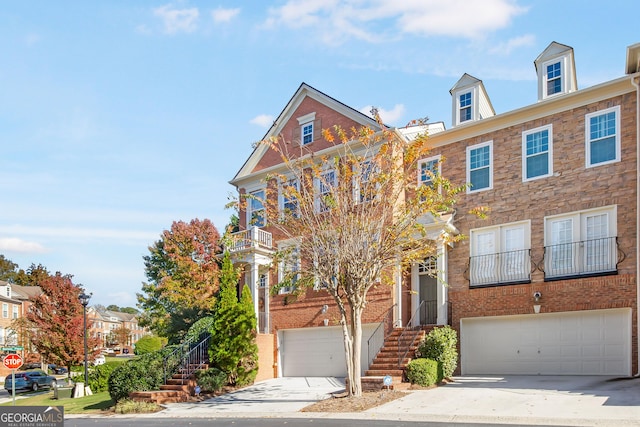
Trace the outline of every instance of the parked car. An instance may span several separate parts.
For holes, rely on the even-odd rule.
[[[28,370],[37,369],[41,369],[41,363],[37,362],[33,362],[31,363],[24,363],[20,368],[20,370],[24,370],[24,371]]]
[[[36,391],[42,387],[49,388],[53,387],[56,382],[56,378],[47,374],[41,370],[29,370],[31,371],[17,372],[15,374],[15,390],[31,390]],[[11,392],[13,383],[12,382],[12,375],[9,375],[5,378],[4,387],[7,391]]]
[[[68,372],[66,367],[60,366],[58,366],[54,364],[49,364],[48,367],[49,371],[57,375],[64,374],[65,374]]]

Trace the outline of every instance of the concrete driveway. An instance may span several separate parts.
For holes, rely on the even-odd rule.
[[[617,378],[597,376],[495,376],[481,377],[463,376],[456,377],[454,382],[431,390],[414,391],[402,399],[367,411],[367,415],[374,417],[395,415],[404,420],[424,420],[457,422],[470,421],[493,423],[523,423],[543,425],[548,424],[586,426],[610,426],[640,425],[640,378]]]
[[[262,382],[238,391],[197,403],[169,404],[166,410],[147,416],[156,417],[271,417],[366,419],[448,422],[471,422],[577,426],[640,426],[640,378],[616,378],[596,376],[493,376],[481,377],[463,376],[457,377],[453,383],[427,390],[410,391],[405,397],[367,411],[355,414],[336,414],[300,413],[300,409],[333,393],[344,390],[344,382],[334,378],[279,378]]]

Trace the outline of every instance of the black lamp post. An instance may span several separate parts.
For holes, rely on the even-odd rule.
[[[83,322],[84,344],[84,370],[85,386],[89,385],[88,384],[88,361],[87,336],[86,309],[92,294],[86,294],[83,290],[79,296],[79,300],[83,308]]]

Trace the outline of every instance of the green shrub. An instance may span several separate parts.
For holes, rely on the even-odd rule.
[[[226,384],[227,378],[227,374],[224,372],[216,368],[210,368],[203,371],[196,371],[196,379],[197,383],[200,387],[202,392],[216,392],[222,389],[222,387]]]
[[[426,387],[436,384],[439,378],[438,370],[439,363],[433,360],[424,358],[412,359],[407,366],[405,371],[407,378],[411,383]]]
[[[130,360],[116,367],[111,373],[108,380],[108,390],[111,398],[117,402],[128,397],[130,392],[137,391],[146,391],[157,390],[164,381],[164,368],[163,361],[164,357],[172,352],[176,347],[170,346],[160,351],[144,355],[136,359]]]
[[[167,343],[167,339],[163,337],[160,337],[152,335],[147,335],[142,337],[136,342],[134,351],[136,355],[141,355],[155,352],[161,350]]]
[[[195,341],[200,341],[202,335],[210,333],[214,323],[215,317],[208,316],[202,318],[197,321],[190,327],[185,336],[184,340],[186,341],[190,340]]]
[[[416,356],[420,358],[426,358],[434,360],[441,363],[442,367],[442,374],[444,378],[448,378],[452,376],[457,366],[458,356],[457,347],[457,332],[449,326],[443,326],[432,330],[425,338],[416,351]]]
[[[112,372],[120,363],[108,362],[104,364],[89,368],[88,373],[89,378],[87,383],[84,377],[84,372],[80,375],[72,377],[74,381],[84,383],[88,385],[93,393],[103,392],[108,390],[108,381]]]

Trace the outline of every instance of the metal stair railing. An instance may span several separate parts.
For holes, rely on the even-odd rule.
[[[401,367],[403,361],[409,352],[412,345],[418,335],[422,329],[422,326],[418,320],[417,325],[413,326],[415,317],[419,318],[422,308],[426,301],[421,301],[421,302],[409,321],[406,327],[401,334],[398,339],[398,366]],[[405,343],[403,346],[403,342]]]
[[[393,329],[393,316],[394,310],[397,306],[397,304],[393,304],[389,309],[380,323],[373,333],[372,333],[367,342],[368,360],[368,366],[370,366],[384,344],[384,342]],[[376,353],[373,355],[374,349]]]
[[[211,335],[203,332],[197,340],[193,339],[187,341],[178,346],[175,350],[163,359],[163,365],[164,383],[175,374],[179,372],[183,374],[181,377],[181,383],[184,384],[185,378],[188,379],[196,370],[200,369],[208,363],[209,357],[208,353]]]

